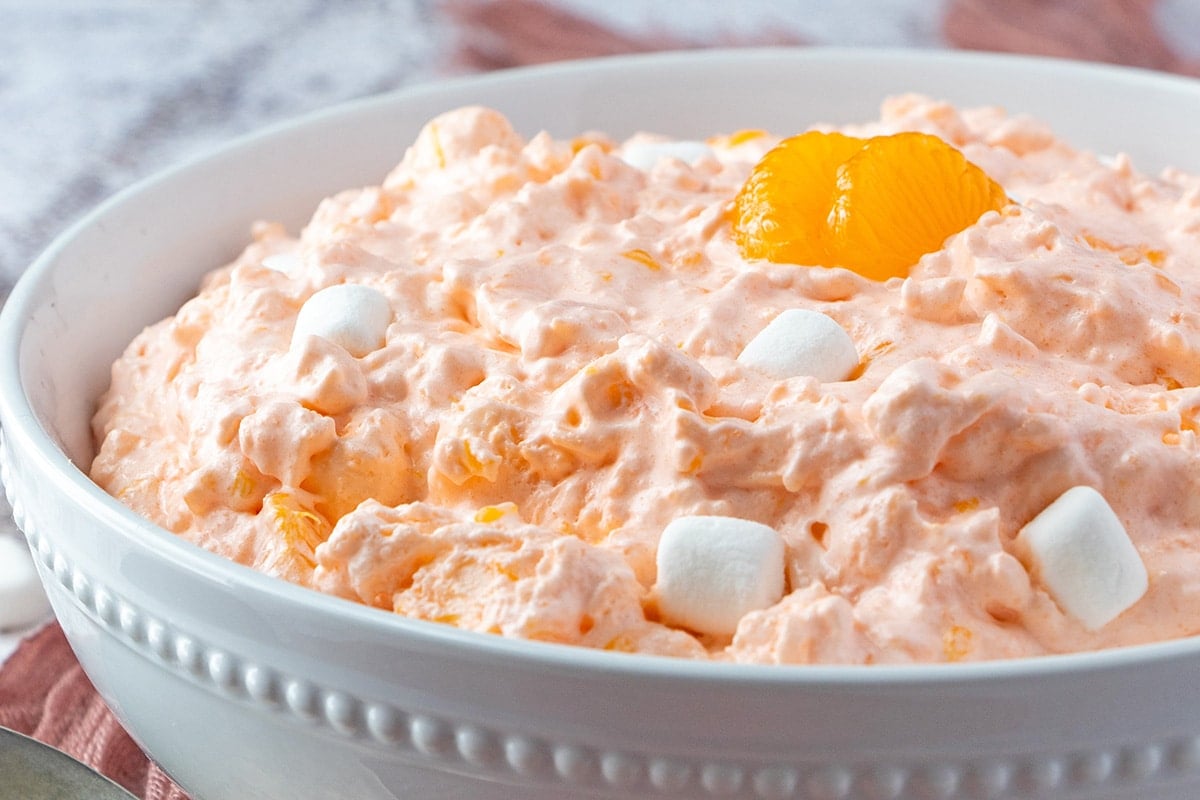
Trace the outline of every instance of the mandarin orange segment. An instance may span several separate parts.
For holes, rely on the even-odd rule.
[[[757,165],[735,200],[733,235],[743,257],[765,259],[773,262],[812,265],[828,264],[830,255],[826,219],[833,202],[839,166],[862,148],[863,140],[839,134],[812,131],[786,139],[767,153]]]
[[[956,149],[935,136],[919,133],[903,133],[871,139],[838,170],[837,195],[829,220],[835,250],[845,265],[871,279],[884,280],[893,276],[905,276],[922,255],[939,250],[948,237],[975,223],[986,211],[1001,209],[1008,201],[1002,188]]]
[[[809,132],[784,140],[758,163],[735,200],[732,219],[734,240],[744,258],[805,265],[843,266],[875,281],[905,275],[922,255],[940,249],[947,238],[976,222],[985,211],[1001,209],[1008,201],[1001,187],[957,150],[935,136],[913,133],[858,139],[834,133]]]

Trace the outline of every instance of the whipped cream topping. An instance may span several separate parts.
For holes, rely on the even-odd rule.
[[[849,271],[744,261],[730,238],[729,205],[755,163],[778,138],[750,131],[718,136],[640,169],[624,159],[634,148],[595,135],[562,142],[541,133],[526,141],[495,111],[467,107],[433,119],[380,186],[347,191],[326,200],[298,236],[262,223],[242,256],[207,276],[197,297],[130,344],[96,413],[94,479],[137,511],[202,547],[302,585],[409,616],[478,631],[607,649],[757,663],[867,663],[993,659],[1109,647],[1190,635],[1200,630],[1200,457],[1200,179],[1174,171],[1147,177],[1119,154],[1110,163],[1073,148],[1031,119],[904,95],[885,102],[880,119],[844,130],[862,137],[916,129],[948,140],[1021,202],[985,216],[915,264],[907,278],[875,283]],[[783,543],[783,594],[738,612],[736,626],[703,631],[678,622],[659,605],[659,541],[667,527],[689,517],[737,518],[771,528]],[[1079,617],[1019,546],[1018,533],[1070,488],[1092,487],[1110,509],[1148,575],[1144,594],[1098,627]],[[792,309],[823,315],[850,339],[858,362],[845,380],[774,376],[738,358],[771,321]],[[394,313],[371,348],[346,348],[321,335],[293,336],[301,309],[319,292],[344,283],[376,291]]]

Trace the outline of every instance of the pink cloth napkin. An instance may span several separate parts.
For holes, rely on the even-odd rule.
[[[25,640],[0,669],[0,725],[30,736],[57,748],[85,763],[145,800],[188,800],[188,796],[155,764],[136,745],[101,699],[79,665],[59,626],[51,622]]]

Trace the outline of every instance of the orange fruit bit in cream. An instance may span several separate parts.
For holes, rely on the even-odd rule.
[[[956,149],[934,135],[905,133],[861,139],[840,134],[811,131],[784,140],[761,159],[734,201],[732,234],[744,258],[805,265],[842,266],[876,281],[905,276],[922,255],[940,249],[947,238],[976,222],[987,210],[1000,210],[1008,201],[1002,188]]]

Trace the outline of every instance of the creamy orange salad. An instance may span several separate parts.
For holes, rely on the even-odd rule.
[[[116,364],[95,417],[94,480],[131,508],[199,546],[294,583],[410,617],[482,632],[612,650],[751,663],[864,663],[966,661],[1087,650],[1182,637],[1200,629],[1200,179],[1175,171],[1143,176],[1125,156],[1102,157],[1070,147],[1033,119],[902,95],[883,103],[880,119],[800,142],[782,158],[777,135],[744,130],[686,143],[642,133],[622,143],[594,133],[569,141],[518,135],[497,111],[458,109],[430,121],[383,184],[330,197],[298,235],[262,222],[239,258],[212,273],[178,314],[143,331]],[[892,248],[930,220],[926,244]],[[894,142],[916,142],[927,155],[887,154]],[[870,146],[881,165],[858,158]]]

